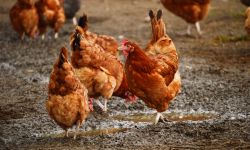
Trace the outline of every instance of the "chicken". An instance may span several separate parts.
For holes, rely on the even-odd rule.
[[[250,35],[250,8],[249,6],[246,10],[245,14],[246,18],[245,23],[245,28],[246,32]]]
[[[123,66],[121,62],[114,56],[104,51],[103,48],[96,43],[94,43],[86,38],[86,33],[84,29],[80,23],[76,28],[74,33],[72,33],[70,43],[72,51],[72,55],[71,58],[72,64],[76,69],[76,73],[81,82],[85,85],[88,90],[89,97],[94,98],[99,96],[103,96],[105,100],[104,106],[101,104],[99,100],[94,101],[102,108],[103,111],[107,111],[107,102],[115,91],[117,91],[121,84],[123,79]]]
[[[250,6],[250,0],[241,0],[241,3],[247,6]]]
[[[20,38],[23,39],[25,35],[25,34],[30,37],[34,38],[38,33],[38,22],[39,18],[34,3],[36,2],[33,0],[18,0],[15,4],[11,9],[9,14],[10,16],[10,20],[14,29],[19,35]]]
[[[64,0],[64,5],[65,15],[67,19],[72,19],[74,25],[77,25],[77,20],[75,16],[78,10],[80,9],[81,5],[81,0]]]
[[[73,68],[68,61],[68,56],[66,48],[62,48],[60,52],[59,58],[54,65],[54,67],[50,77],[50,81],[48,87],[48,91],[49,97],[46,103],[46,108],[48,112],[50,117],[55,120],[56,123],[66,131],[66,136],[68,136],[68,129],[75,125],[76,125],[76,129],[75,133],[74,138],[75,139],[78,132],[79,128],[84,122],[92,108],[88,103],[87,89],[85,87],[76,76]]]
[[[117,56],[118,52],[118,44],[116,40],[113,37],[105,35],[98,35],[89,31],[88,28],[88,19],[86,14],[83,14],[83,16],[79,18],[79,23],[78,21],[79,26],[81,26],[83,30],[84,36],[86,39],[98,45],[104,49],[105,51],[110,53],[115,56]]]
[[[182,18],[187,22],[190,23],[188,26],[187,30],[187,34],[190,35],[191,35],[191,28],[192,26],[190,24],[195,24],[198,34],[201,36],[202,32],[200,28],[199,20],[200,22],[208,13],[210,4],[210,0],[161,0],[161,2],[164,6],[167,9],[176,15]]]
[[[178,71],[178,58],[175,46],[171,39],[166,35],[165,31],[165,27],[164,23],[162,19],[162,12],[163,11],[159,10],[156,17],[152,11],[150,11],[149,15],[151,19],[153,36],[147,47],[144,52],[137,44],[129,41],[123,41],[124,48],[123,50],[128,54],[125,66],[125,70],[129,88],[131,92],[137,96],[145,102],[148,107],[152,108],[157,110],[157,115],[155,120],[155,124],[157,124],[160,118],[163,119],[163,115],[161,113],[165,111],[168,107],[170,101],[174,99],[179,92],[181,84],[180,75]]]
[[[39,31],[41,36],[42,34],[42,39],[44,39],[47,28],[47,26],[50,26],[54,31],[55,32],[54,37],[55,39],[58,38],[58,33],[60,29],[61,29],[65,22],[65,17],[63,5],[63,0],[39,0],[36,2],[36,6],[39,16]]]

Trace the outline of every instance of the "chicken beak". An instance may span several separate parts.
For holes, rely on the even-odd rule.
[[[127,58],[129,54],[129,48],[127,46],[123,45],[121,46],[121,50],[122,54],[126,57],[124,58]]]
[[[119,47],[118,48],[119,51],[124,51],[122,50],[126,49],[126,43],[129,41],[126,39],[122,39],[121,42],[121,46]]]
[[[118,51],[123,51],[124,46],[122,45],[118,47]]]

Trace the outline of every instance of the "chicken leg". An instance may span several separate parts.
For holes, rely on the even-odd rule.
[[[107,99],[105,99],[104,104],[104,105],[98,100],[95,101],[100,108],[101,106],[101,108],[105,113],[107,110]]]
[[[155,125],[159,122],[160,118],[165,124],[164,117],[162,114],[162,113],[157,112],[156,118],[154,123]]]
[[[200,24],[201,23],[197,22],[195,24],[197,32],[198,32],[199,36],[203,35],[202,34],[201,27],[200,29]]]
[[[65,137],[68,137],[69,130],[67,128],[65,131]]]
[[[191,35],[191,31],[192,27],[191,24],[188,24],[187,31],[187,35],[190,36]]]
[[[77,18],[75,17],[74,16],[72,20],[73,24],[73,25],[77,25]]]
[[[77,135],[79,131],[80,125],[80,119],[79,121],[78,119],[77,124],[74,135],[74,140],[75,140]]]
[[[56,32],[54,36],[55,39],[59,38],[58,37],[58,32]]]
[[[202,34],[202,32],[200,27],[200,23],[198,22],[196,22],[195,25],[197,31],[200,37]],[[190,36],[191,34],[192,25],[190,24],[188,24],[187,31],[187,35]]]
[[[45,38],[45,34],[41,34],[43,35],[41,37],[43,41]]]

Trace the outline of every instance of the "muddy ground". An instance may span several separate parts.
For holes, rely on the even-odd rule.
[[[156,111],[147,108],[141,100],[134,104],[126,104],[123,99],[114,97],[108,104],[109,111],[105,114],[100,112],[97,106],[95,112],[90,115],[85,124],[81,128],[81,132],[77,139],[62,137],[63,130],[56,125],[48,116],[45,110],[44,104],[47,98],[47,86],[52,66],[58,54],[59,49],[63,46],[69,47],[69,35],[74,28],[69,20],[59,34],[59,39],[55,40],[49,35],[46,40],[37,39],[33,40],[27,39],[20,41],[10,25],[8,13],[13,1],[0,0],[0,52],[0,139],[0,149],[123,149],[250,149],[250,42],[243,28],[244,20],[243,14],[245,7],[237,0],[213,0],[209,16],[200,24],[204,33],[202,38],[196,38],[197,35],[195,31],[192,37],[185,36],[186,24],[183,20],[166,11],[157,0],[84,0],[82,8],[78,13],[78,17],[84,11],[89,14],[90,30],[98,33],[111,35],[117,38],[123,36],[138,42],[144,46],[151,37],[150,23],[145,21],[148,9],[163,9],[164,19],[167,24],[167,31],[177,47],[180,58],[180,69],[182,80],[182,91],[171,104],[165,115],[170,122],[151,125]]]

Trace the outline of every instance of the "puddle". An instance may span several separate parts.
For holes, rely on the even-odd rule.
[[[167,114],[163,114],[164,117],[169,121],[175,121],[179,122],[186,121],[202,121],[212,119],[217,117],[217,115],[212,113],[192,113],[188,114],[174,113],[169,113]],[[143,122],[151,122],[153,123],[155,119],[156,115],[157,114],[149,114],[135,113],[137,114],[129,115],[121,115],[113,116],[112,118],[116,120],[125,121],[132,121],[136,123]]]
[[[110,128],[106,129],[95,130],[85,131],[79,131],[79,132],[77,136],[77,137],[92,136],[104,135],[113,134],[120,132],[123,132],[128,130],[128,128]],[[65,132],[62,132],[58,134],[57,133],[53,134],[49,134],[44,136],[45,137],[57,138],[61,138],[65,136]],[[73,137],[74,135],[74,130],[73,130],[69,132],[69,137]]]

